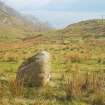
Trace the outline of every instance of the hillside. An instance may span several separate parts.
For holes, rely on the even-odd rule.
[[[34,18],[34,22],[31,17],[32,16],[25,16],[21,14],[12,8],[8,6],[2,2],[0,0],[0,39],[3,40],[12,39],[10,40],[15,39],[19,39],[25,37],[30,34],[32,34],[32,32],[39,31],[47,31],[51,29],[49,25],[45,23],[38,21],[38,19]]]
[[[17,35],[22,40],[11,42],[1,42],[0,40],[0,105],[105,105],[105,48],[104,29],[104,23],[100,20],[87,20],[89,21],[85,21],[73,24],[65,28],[66,29],[45,32],[41,32],[33,33],[33,36],[29,36],[24,38],[20,37]],[[39,87],[28,87],[23,85],[23,81],[17,81],[16,79],[16,75],[20,66],[25,62],[28,60],[30,65],[38,64],[36,63],[32,63],[33,59],[29,59],[36,55],[39,51],[43,51],[42,50],[48,51],[51,55],[51,78],[50,82],[46,86],[38,88]],[[4,24],[4,29],[7,30],[8,28],[8,33],[10,32],[14,33],[16,36],[17,30],[17,29],[12,32],[9,28],[13,29],[12,25],[6,25],[10,27],[6,28]],[[28,64],[22,69],[26,69],[29,68]],[[29,73],[29,75],[32,74],[32,75],[35,73]],[[31,66],[30,70],[34,67],[32,66]],[[6,32],[5,35],[9,35]],[[19,27],[18,29],[23,29]],[[97,38],[92,38],[94,36]],[[101,36],[103,38],[98,38]],[[25,35],[27,34],[24,31]],[[86,37],[88,40],[85,40]],[[90,38],[89,40],[88,38],[89,36]],[[37,69],[35,65],[34,68],[36,68]],[[6,39],[6,37],[3,38]],[[11,35],[10,36],[13,38]],[[66,42],[68,43],[63,43]],[[44,66],[47,67],[49,66]],[[42,76],[37,76],[40,77]]]
[[[27,43],[31,42],[32,43],[70,43],[72,41],[81,41],[81,38],[85,38],[85,39],[89,38],[90,39],[94,38],[103,39],[105,36],[105,24],[104,22],[105,20],[102,21],[101,19],[95,19],[97,20],[93,19],[95,20],[89,20],[83,21],[76,23],[70,25],[63,29],[59,30],[55,30],[46,32],[34,33],[34,35],[30,37],[31,36],[24,38],[22,38],[22,41]]]
[[[83,21],[73,24],[72,24],[68,26],[64,29],[60,32],[62,33],[70,36],[74,36],[89,37],[93,36],[98,37],[104,37],[105,35],[105,20],[99,19],[92,19],[94,20],[89,20]]]
[[[40,41],[45,42],[47,39],[47,43],[50,39],[50,42],[58,42],[58,43],[65,40],[69,41],[70,37],[84,37],[82,38],[97,37],[95,38],[104,37],[105,35],[105,20],[100,19],[96,19],[83,21],[76,23],[70,25],[64,28],[64,29],[52,31],[50,30],[52,29],[48,23],[44,23],[39,21],[36,17],[28,15],[25,15],[21,14],[12,8],[8,6],[2,2],[0,0],[0,41],[15,40],[20,40],[20,39],[34,42],[37,41],[37,42]],[[47,31],[49,32],[44,32]],[[38,36],[40,37],[37,37]]]
[[[61,34],[61,30],[57,31],[50,32],[37,34],[37,36],[26,38],[23,39],[23,41],[17,42],[0,43],[0,105],[105,105],[105,79],[104,81],[105,75],[105,39],[100,40],[94,39],[91,44],[91,40],[84,40],[81,36],[77,37],[71,37],[69,34],[67,39],[66,34]],[[29,87],[23,86],[23,82],[19,82],[15,79],[17,71],[21,64],[28,59],[33,56],[38,52],[43,50],[48,51],[51,55],[51,79],[48,85],[41,88],[41,86],[39,89],[35,87]],[[64,40],[65,41],[69,40],[70,43],[66,44],[57,42],[62,41]],[[28,63],[32,65],[34,64],[32,63]],[[29,67],[26,64],[26,68]],[[81,40],[82,41],[77,41],[78,40],[80,40],[81,37]],[[73,41],[71,40],[77,40]],[[28,73],[31,74],[33,73]]]

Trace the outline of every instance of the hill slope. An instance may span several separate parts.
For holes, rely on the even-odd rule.
[[[102,21],[101,19],[95,19],[93,20],[89,20],[83,21],[76,23],[73,24],[66,27],[66,28],[59,30],[52,31],[46,32],[38,33],[34,36],[25,38],[23,38],[23,41],[27,42],[40,43],[47,43],[45,42],[50,43],[68,43],[72,41],[77,41],[78,39],[78,41],[82,39],[80,38],[90,38],[90,39],[94,37],[95,38],[103,38],[101,39],[105,38],[105,24],[104,22],[105,20]]]
[[[90,36],[100,37],[105,36],[105,20],[98,19],[94,19],[92,20],[88,20],[73,24],[68,26],[60,32],[63,32],[61,33],[71,36],[80,36],[83,37],[81,36],[86,37],[92,37]]]
[[[17,39],[22,38],[28,35],[29,35],[30,32],[41,31],[46,31],[52,29],[49,26],[49,25],[39,21],[35,18],[34,17],[34,22],[30,16],[29,15],[29,19],[28,16],[24,16],[21,14],[17,12],[17,11],[3,3],[3,2],[0,1],[0,38],[1,40],[14,39],[14,38]]]

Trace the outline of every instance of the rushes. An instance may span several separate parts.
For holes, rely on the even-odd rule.
[[[23,97],[25,95],[23,93],[24,89],[23,82],[22,81],[12,80],[14,81],[10,81],[10,85],[8,86],[10,86],[10,90],[13,96],[19,97]]]
[[[90,104],[95,105],[105,105],[105,96],[103,91],[98,90],[98,91],[91,96],[89,102],[90,100]]]
[[[71,100],[74,95],[72,89],[73,91],[72,81],[68,80],[67,79],[66,85],[64,86],[66,86],[65,90],[67,99],[70,99]]]
[[[39,100],[41,99],[37,100],[36,100],[33,105],[49,105],[49,103],[43,99],[44,100]]]
[[[4,95],[3,87],[2,87],[0,83],[0,99],[2,99]]]
[[[74,77],[74,72],[72,75],[72,78],[68,79],[70,78],[67,79],[66,83],[65,87],[66,86],[65,88],[67,99],[71,99],[77,97],[78,95],[78,98],[81,94],[81,90],[82,86],[81,85],[83,84],[80,84],[84,81],[80,80],[82,79],[78,77],[80,76],[76,74],[75,75]],[[79,80],[78,81],[78,79],[79,79]]]
[[[103,90],[104,88],[105,82],[103,78],[104,78],[104,74],[103,76],[101,72],[95,72],[95,71],[91,73],[87,72],[83,73],[80,72],[76,73],[73,72],[72,74],[72,78],[66,80],[65,91],[67,99],[78,98],[76,99],[83,97],[88,97],[88,98],[93,95],[95,94],[96,97],[94,98],[97,98],[98,94],[96,93],[101,93],[99,94],[101,97],[103,92],[104,93],[105,91]]]

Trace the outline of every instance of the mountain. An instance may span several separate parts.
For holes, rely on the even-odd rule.
[[[61,33],[66,34],[64,35],[74,36],[89,37],[93,36],[94,37],[105,37],[105,20],[103,19],[104,20],[100,19],[91,19],[93,20],[80,21],[82,22],[75,23],[68,26],[62,30],[61,29]]]
[[[51,28],[48,24],[41,22],[37,19],[34,17],[33,19],[32,16],[25,16],[22,14],[18,12],[14,9],[5,4],[4,2],[0,1],[0,40],[9,39],[15,39],[13,38],[17,39],[22,38],[29,35],[30,34],[32,34],[32,32],[41,31],[47,31],[51,29]]]
[[[36,40],[38,41],[40,39],[44,41],[47,40],[54,42],[56,41],[58,42],[66,38],[68,41],[70,38],[71,37],[81,37],[85,38],[94,37],[105,37],[105,20],[103,19],[95,19],[83,21],[76,23],[72,24],[68,26],[63,29],[59,30],[52,31],[51,32],[52,28],[47,22],[45,23],[40,21],[35,17],[31,15],[24,15],[18,12],[14,9],[8,6],[4,3],[0,1],[0,41],[9,40],[20,40],[20,39],[29,41],[33,40],[32,41]],[[49,32],[46,32],[47,31]]]

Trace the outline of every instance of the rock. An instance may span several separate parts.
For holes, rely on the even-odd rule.
[[[51,57],[49,53],[45,51],[41,51],[43,52],[40,52],[34,56],[33,56],[25,61],[26,62],[22,62],[24,63],[19,67],[16,78],[17,81],[21,81],[23,82],[25,86],[45,86],[49,81],[51,76],[50,75],[51,66],[50,68],[51,64],[50,66],[51,62]]]

